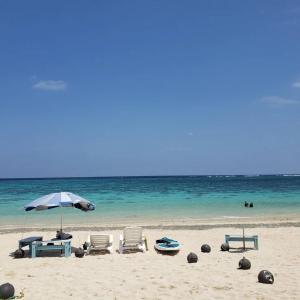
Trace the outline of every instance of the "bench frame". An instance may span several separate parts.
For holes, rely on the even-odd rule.
[[[36,241],[32,243],[30,248],[31,258],[35,258],[36,257],[38,252],[41,251],[55,251],[59,250],[64,252],[64,256],[67,257],[71,256],[71,240],[58,240],[52,241],[54,240],[50,240],[48,241]],[[49,243],[53,243],[55,245],[46,245]]]
[[[234,242],[252,242],[254,243],[254,247],[257,251],[258,249],[258,235],[247,236],[237,235],[225,235],[225,243]]]

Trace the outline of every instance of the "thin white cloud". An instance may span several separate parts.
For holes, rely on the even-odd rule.
[[[67,86],[67,84],[65,81],[59,80],[43,80],[45,81],[40,81],[36,83],[32,86],[33,89],[49,91],[61,91],[66,90]]]
[[[271,106],[276,107],[280,107],[284,106],[300,104],[300,102],[296,100],[286,98],[275,96],[266,96],[261,98],[261,101]]]
[[[193,136],[193,132],[188,132],[188,134],[187,132],[188,136]]]
[[[37,81],[38,79],[36,75],[32,75],[31,77],[30,75],[30,80],[32,83]]]
[[[296,88],[300,88],[300,80],[297,81],[292,84],[292,86]]]

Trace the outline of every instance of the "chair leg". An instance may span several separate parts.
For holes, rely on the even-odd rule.
[[[142,252],[145,253],[146,251],[146,247],[144,242],[142,245]]]
[[[123,247],[122,242],[120,239],[119,246],[119,253],[122,254],[123,254]]]

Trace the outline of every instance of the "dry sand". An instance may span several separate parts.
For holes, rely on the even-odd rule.
[[[8,255],[17,248],[17,242],[20,238],[35,235],[43,235],[45,239],[52,238],[55,232],[0,233],[0,283],[10,282],[16,287],[16,294],[23,291],[25,295],[23,299],[138,299],[300,299],[300,227],[248,228],[246,234],[259,234],[259,250],[250,250],[245,253],[235,252],[220,252],[220,246],[226,233],[239,234],[242,230],[235,228],[219,228],[203,230],[192,230],[148,229],[144,231],[148,241],[149,251],[145,253],[138,253],[122,254],[117,253],[120,230],[109,231],[114,234],[114,254],[92,255],[79,259],[72,254],[70,258],[58,257],[45,257],[14,259]],[[157,254],[153,247],[155,240],[166,235],[183,243],[182,250],[175,256]],[[257,275],[261,269],[268,269],[274,274],[275,280],[273,285],[258,284]],[[72,246],[76,247],[83,243],[88,233],[94,233],[85,231],[73,231]],[[251,260],[252,266],[250,270],[237,270],[238,262],[244,256]],[[199,259],[197,264],[188,264],[186,258],[190,251],[197,253]],[[208,254],[201,253],[200,248],[203,243],[211,244],[212,252]]]

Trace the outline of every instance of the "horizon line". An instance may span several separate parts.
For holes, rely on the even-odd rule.
[[[214,177],[221,176],[233,176],[231,177],[238,176],[247,176],[251,177],[264,176],[300,176],[300,174],[298,173],[258,173],[260,174],[251,173],[245,174],[247,173],[243,174],[200,174],[194,175],[196,174],[174,175],[123,175],[101,176],[74,176],[42,177],[0,177],[0,180],[46,180],[51,179],[49,180],[58,179],[85,179],[83,178],[90,179],[97,179],[101,178],[105,179],[114,178],[136,178],[159,177],[206,177],[210,176]]]

